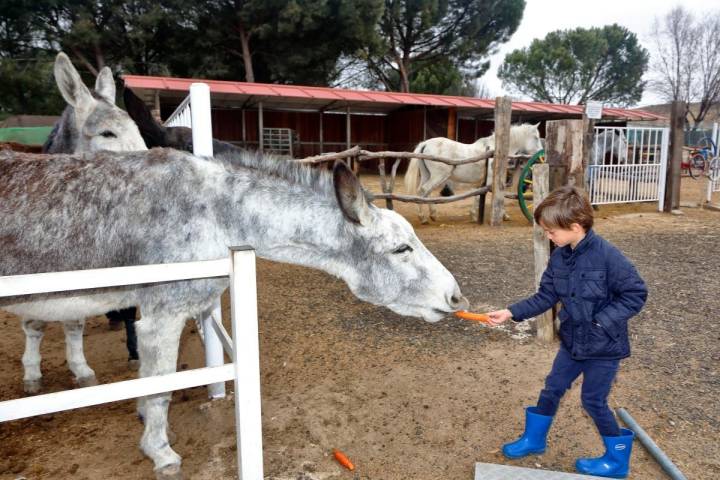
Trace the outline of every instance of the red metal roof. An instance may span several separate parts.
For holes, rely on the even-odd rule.
[[[142,96],[144,92],[147,101],[156,90],[180,98],[187,94],[192,83],[199,82],[208,84],[214,101],[236,102],[261,101],[269,108],[296,108],[318,110],[343,110],[348,107],[353,111],[386,113],[404,106],[423,106],[456,107],[459,113],[476,114],[493,110],[495,101],[491,99],[427,94],[352,90],[335,88],[254,83],[201,79],[193,79],[131,75],[123,75],[124,83]],[[517,113],[525,112],[529,114],[548,114],[552,117],[582,116],[583,105],[569,105],[534,102],[513,101],[512,110]],[[668,119],[664,116],[640,110],[632,110],[616,108],[603,108],[603,117],[608,119],[637,121],[644,120],[655,121]]]

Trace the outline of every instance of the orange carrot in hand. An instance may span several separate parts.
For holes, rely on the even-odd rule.
[[[491,325],[489,316],[485,314],[475,313],[470,312],[466,311],[458,311],[454,313],[458,317],[463,319],[468,320],[474,321]]]
[[[333,454],[336,460],[342,465],[351,471],[353,471],[355,467],[354,466],[352,462],[347,458],[347,456],[338,450],[337,449],[333,449]]]

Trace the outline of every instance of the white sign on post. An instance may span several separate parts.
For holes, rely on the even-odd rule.
[[[602,119],[602,112],[603,106],[602,102],[592,101],[587,101],[585,107],[585,112],[587,117],[591,119]]]

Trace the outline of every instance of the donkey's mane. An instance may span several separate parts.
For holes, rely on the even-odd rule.
[[[264,154],[254,151],[232,151],[221,153],[215,156],[215,159],[221,160],[232,173],[232,167],[242,167],[262,172],[267,175],[277,177],[295,185],[326,193],[333,193],[334,189],[331,175],[324,168],[313,168],[307,165],[281,158],[271,154]]]

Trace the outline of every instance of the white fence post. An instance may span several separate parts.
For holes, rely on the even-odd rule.
[[[193,154],[200,156],[213,156],[210,93],[208,85],[203,83],[194,83],[190,86],[191,124],[193,143]]]
[[[190,92],[188,96],[168,118],[165,125],[174,126],[183,126],[191,128],[193,144],[193,154],[199,156],[212,157],[214,153],[212,143],[212,127],[210,93],[208,85],[203,83],[193,83],[190,87]],[[224,361],[222,344],[213,326],[213,316],[221,326],[222,324],[222,312],[219,298],[211,312],[198,321],[199,333],[205,346],[205,360],[208,367],[222,365]],[[225,397],[225,383],[217,383],[208,386],[208,396],[213,399]]]
[[[257,301],[254,250],[243,247],[232,247],[231,252],[232,261],[230,273],[231,285],[230,289],[232,320],[233,360],[235,367],[235,409],[237,440],[237,460],[240,480],[263,480],[262,436],[258,321],[257,316]]]

